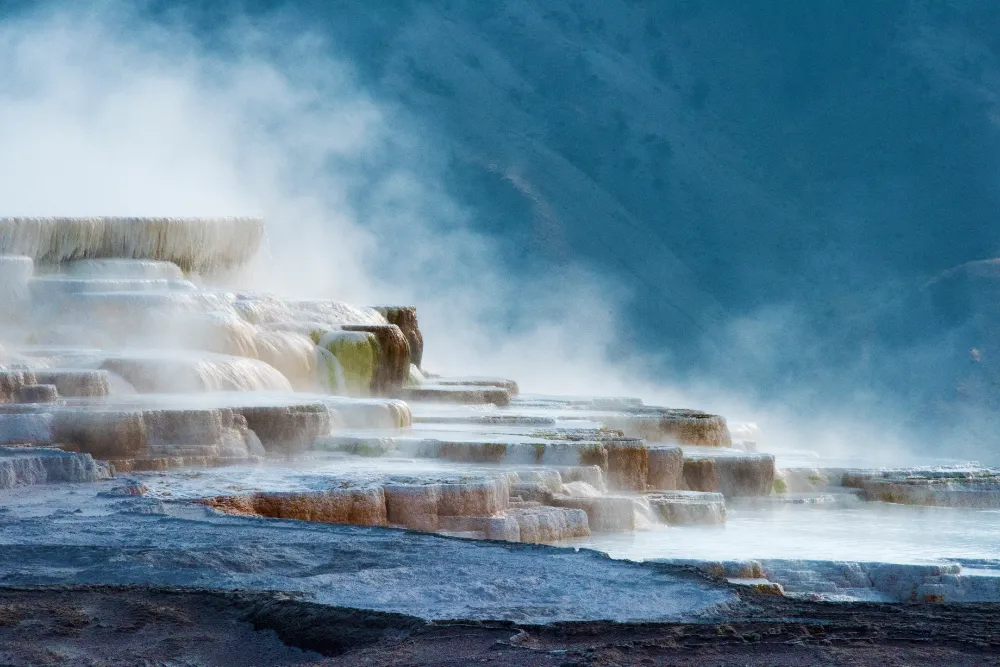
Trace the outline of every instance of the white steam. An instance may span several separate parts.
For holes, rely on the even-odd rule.
[[[613,345],[618,318],[610,293],[592,276],[570,266],[541,285],[507,274],[489,238],[471,231],[464,212],[439,187],[443,161],[434,141],[401,110],[381,105],[357,84],[348,65],[333,59],[319,35],[286,33],[278,25],[253,27],[236,19],[223,43],[209,48],[182,25],[154,24],[116,2],[87,13],[62,3],[0,23],[0,200],[3,215],[265,216],[268,223],[264,249],[252,277],[252,287],[300,297],[337,299],[354,303],[416,304],[427,343],[426,366],[438,371],[511,375],[529,390],[565,393],[635,393],[635,387],[603,362],[609,344]],[[533,323],[514,332],[504,322],[513,321]]]

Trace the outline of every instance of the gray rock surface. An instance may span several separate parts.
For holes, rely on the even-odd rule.
[[[596,552],[514,544],[501,544],[451,539],[399,530],[222,516],[206,508],[177,503],[164,502],[165,514],[129,512],[121,506],[146,499],[97,498],[98,491],[115,487],[114,481],[79,487],[46,487],[45,492],[0,491],[0,504],[8,508],[0,527],[0,583],[8,585],[35,583],[145,583],[231,589],[301,591],[323,604],[405,613],[428,619],[503,619],[534,623],[595,619],[643,621],[694,619],[719,611],[736,597],[727,589],[670,567],[611,560]]]

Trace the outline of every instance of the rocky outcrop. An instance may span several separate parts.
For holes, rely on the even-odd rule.
[[[418,325],[416,308],[411,306],[377,306],[374,308],[385,317],[388,323],[399,327],[408,344],[410,357],[410,362],[419,368],[421,367],[424,341]]]
[[[388,396],[397,394],[406,384],[409,372],[410,358],[409,344],[398,326],[390,324],[349,324],[342,327],[345,331],[366,332],[374,334],[378,344],[378,357],[371,385],[372,394]]]

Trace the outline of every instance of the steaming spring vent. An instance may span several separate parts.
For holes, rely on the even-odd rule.
[[[264,225],[262,218],[243,217],[191,218],[144,217],[0,217],[0,254],[24,255],[40,262],[57,263],[75,259],[106,258],[150,259],[173,262],[186,271],[207,271],[237,268],[252,258],[260,246]]]

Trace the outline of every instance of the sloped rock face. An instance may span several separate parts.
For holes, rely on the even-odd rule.
[[[714,459],[684,459],[683,478],[687,489],[700,492],[716,492],[719,488],[719,479]]]
[[[719,491],[728,497],[741,496],[759,496],[768,495],[772,491],[775,474],[775,459],[773,455],[765,454],[749,454],[744,456],[720,457],[716,458],[716,464],[719,482]]]

